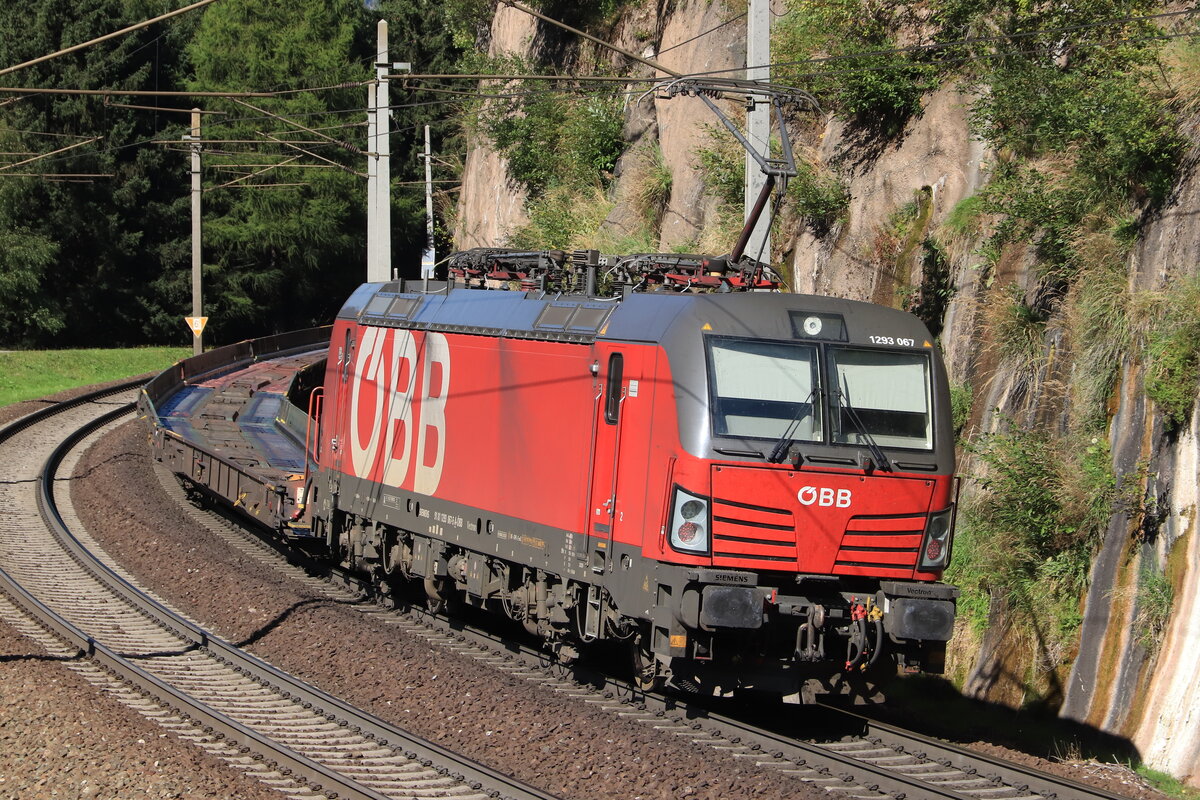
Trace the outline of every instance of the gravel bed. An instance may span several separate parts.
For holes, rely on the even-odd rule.
[[[145,800],[167,798],[182,800],[278,800],[280,795],[197,747],[180,740],[100,690],[33,641],[0,620],[0,800],[39,800],[46,798]],[[46,399],[0,407],[0,427],[51,403],[77,396],[96,386],[67,391]]]
[[[192,745],[180,741],[149,720],[105,694],[7,624],[0,622],[0,798],[18,800],[49,798],[120,798],[124,800],[175,798],[182,800],[278,800],[280,795]]]
[[[565,798],[817,798],[826,794],[797,780],[746,766],[737,760],[618,719],[428,645],[263,570],[194,528],[185,515],[170,509],[151,469],[141,424],[131,422],[103,439],[81,462],[72,490],[92,535],[146,584],[222,636],[249,648],[261,657],[391,721]],[[139,798],[280,797],[194,747],[179,741],[99,692],[8,627],[0,627],[0,797],[104,797]],[[1046,769],[1140,800],[1162,798],[1134,774],[1108,765],[1058,763],[981,742],[979,749]],[[0,425],[45,404],[34,401],[0,409]],[[37,763],[40,768],[24,777],[26,765]]]
[[[793,778],[753,767],[733,758],[609,714],[503,674],[473,660],[440,649],[263,569],[207,534],[197,533],[186,516],[170,507],[152,470],[141,423],[128,423],[104,438],[81,460],[71,491],[90,533],[135,576],[202,624],[272,663],[409,730],[569,800],[621,798],[795,799],[826,797],[822,791]]]

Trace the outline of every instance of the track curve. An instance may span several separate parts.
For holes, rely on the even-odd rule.
[[[0,612],[33,617],[117,677],[143,705],[153,697],[157,715],[167,714],[170,727],[192,728],[191,738],[233,761],[254,768],[258,778],[293,797],[444,797],[473,799],[490,797],[543,798],[547,795],[388,725],[297,681],[212,636],[149,597],[101,563],[71,533],[72,514],[57,511],[55,470],[87,433],[132,413],[131,384],[40,410],[0,431],[0,567],[7,600]],[[67,554],[87,570],[63,570]],[[63,430],[78,432],[62,440]]]
[[[478,660],[499,671],[652,728],[741,759],[757,767],[798,778],[826,791],[853,797],[985,798],[999,800],[1034,800],[1041,798],[1089,800],[1120,800],[1123,796],[855,715],[847,715],[860,733],[833,741],[809,741],[754,724],[729,712],[721,713],[685,697],[645,693],[624,680],[585,667],[563,668],[538,647],[521,644],[460,619],[448,620],[417,606],[390,607],[391,598],[379,598],[380,603],[360,603],[359,610],[446,650]],[[370,596],[371,586],[346,572],[327,575],[325,567],[313,562],[307,570],[287,558],[274,542],[266,541],[227,517],[192,506],[172,475],[162,472],[163,484],[201,527],[266,568],[273,569],[341,601]]]

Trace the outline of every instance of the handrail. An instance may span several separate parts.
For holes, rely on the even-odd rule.
[[[306,454],[305,465],[301,490],[302,494],[297,503],[297,509],[292,519],[297,520],[302,516],[308,503],[310,489],[309,484],[312,460],[319,460],[320,418],[323,407],[324,386],[317,386],[312,389],[309,396],[304,446]]]

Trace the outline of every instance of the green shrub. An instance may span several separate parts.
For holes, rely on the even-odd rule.
[[[697,159],[705,186],[709,193],[716,196],[722,204],[741,207],[744,199],[745,171],[745,155],[740,145],[722,129],[706,125],[704,128],[708,143],[693,153]]]
[[[969,383],[951,383],[950,389],[951,407],[954,434],[956,438],[960,436],[969,421],[973,403],[973,391]]]
[[[561,184],[580,187],[596,182],[607,183],[623,147],[621,99],[611,95],[576,96],[545,90],[524,94],[506,101],[490,101],[481,107],[478,124],[499,152],[508,159],[510,175],[534,195]]]
[[[1200,342],[1197,338],[1200,333],[1196,325],[1182,325],[1169,331],[1155,333],[1151,336],[1147,351],[1149,367],[1146,379],[1146,393],[1155,403],[1162,414],[1168,430],[1175,430],[1183,426],[1190,418],[1200,376]]]
[[[776,68],[776,80],[804,87],[815,94],[823,105],[852,120],[861,127],[890,137],[900,133],[908,119],[920,111],[922,94],[933,88],[936,71],[923,53],[897,52],[895,33],[911,23],[906,6],[846,0],[788,0],[787,13],[774,21],[772,46],[774,61],[787,65]]]
[[[957,615],[971,630],[976,636],[982,636],[988,628],[991,602],[991,589],[988,579],[989,571],[994,565],[994,556],[989,546],[990,536],[974,505],[967,503],[960,508],[956,523],[951,561],[944,575],[946,582],[959,588],[961,594],[957,601]]]
[[[1164,424],[1169,432],[1184,426],[1190,419],[1200,380],[1200,317],[1196,316],[1200,304],[1200,276],[1190,276],[1159,294],[1159,307],[1148,336],[1145,354],[1147,364],[1145,386],[1147,395],[1153,400],[1164,418]]]
[[[1136,612],[1133,624],[1134,635],[1139,645],[1151,655],[1156,653],[1169,626],[1174,608],[1174,588],[1168,576],[1149,564],[1144,564],[1139,572],[1136,594]]]
[[[850,202],[850,194],[845,182],[833,173],[818,164],[799,162],[797,166],[797,175],[789,179],[787,190],[787,199],[794,213],[808,224],[817,236],[824,235],[839,220],[845,218]]]
[[[1053,633],[1054,652],[1065,653],[1079,625],[1078,598],[1086,586],[1091,560],[1112,512],[1116,491],[1107,441],[1100,436],[1085,438],[1080,435],[1059,438],[1039,430],[1014,429],[980,437],[969,446],[986,468],[978,481],[981,491],[963,518],[972,544],[971,562],[957,567],[954,576],[980,588],[1015,613],[1038,622],[1040,629]]]
[[[508,244],[513,247],[530,250],[553,249],[587,249],[595,244],[597,232],[612,206],[599,186],[579,188],[559,185],[530,201],[527,207],[530,219],[527,224],[510,235]]]
[[[1140,196],[1155,202],[1163,200],[1173,181],[1183,142],[1162,98],[1148,90],[1140,67],[1152,58],[1154,44],[1146,44],[1137,49],[1127,48],[1125,58],[1097,59],[1091,49],[1064,68],[1051,59],[1022,54],[987,60],[978,81],[986,86],[971,107],[971,118],[978,131],[992,143],[1027,159],[1053,153],[1072,153],[1080,178],[1105,197]]]

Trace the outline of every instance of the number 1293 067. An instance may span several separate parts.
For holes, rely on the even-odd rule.
[[[906,346],[911,347],[916,345],[916,339],[904,337],[880,336],[872,335],[869,338],[873,344],[882,345],[887,345]]]

